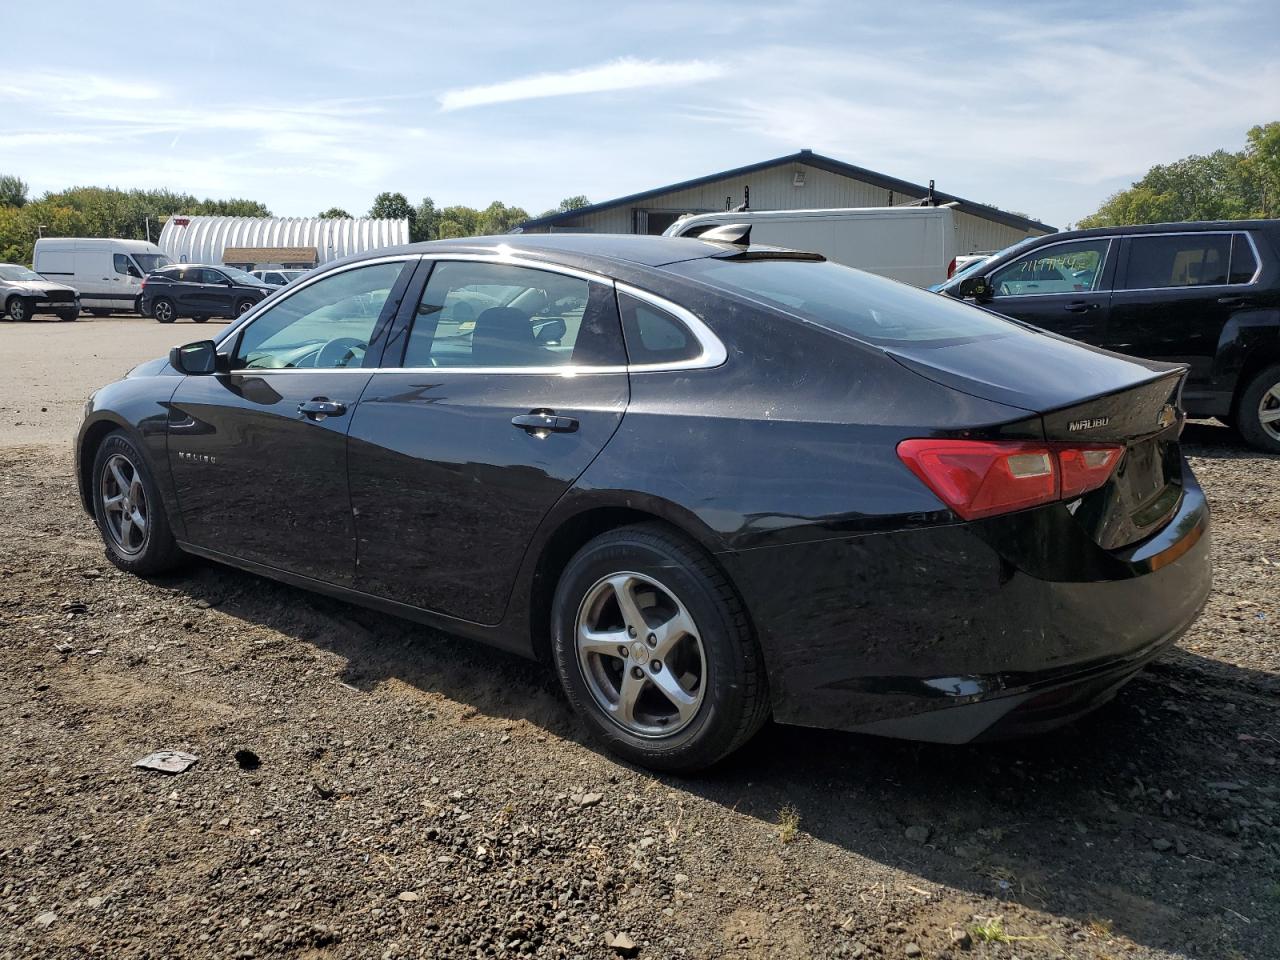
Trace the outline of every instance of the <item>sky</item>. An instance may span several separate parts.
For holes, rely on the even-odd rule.
[[[1280,119],[1280,5],[1272,0],[1173,2],[860,3],[831,0],[594,2],[350,3],[278,3],[222,9],[136,1],[123,5],[50,1],[5,9],[6,35],[57,38],[57,56],[22,58],[0,69],[0,172],[21,175],[34,195],[75,185],[161,188],[204,196],[260,199],[278,216],[312,216],[334,205],[362,215],[380,190],[481,207],[497,199],[538,214],[572,194],[600,201],[809,148],[830,157],[1030,216],[1061,228],[1088,214],[1155,164],[1220,148],[1241,149],[1249,126]]]

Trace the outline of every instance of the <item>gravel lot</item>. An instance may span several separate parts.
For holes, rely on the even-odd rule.
[[[1249,451],[1224,427],[1196,423],[1185,438],[1215,511],[1216,591],[1203,617],[1178,646],[1093,717],[1054,735],[1002,746],[942,748],[774,726],[710,776],[656,777],[597,752],[564,706],[551,671],[429,630],[201,561],[178,576],[147,582],[110,567],[70,480],[69,441],[85,395],[132,364],[213,329],[117,320],[70,324],[0,324],[0,810],[0,957],[724,957],[1277,958],[1280,948],[1280,460]],[[200,761],[176,777],[132,768],[138,757],[164,747],[194,752]]]

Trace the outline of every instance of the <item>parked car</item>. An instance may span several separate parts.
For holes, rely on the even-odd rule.
[[[972,300],[1002,314],[1081,341],[1139,357],[1187,363],[1190,369],[1183,400],[1191,416],[1217,417],[1235,425],[1244,438],[1259,449],[1280,454],[1280,220],[1158,224],[1071,231],[1023,241],[941,287],[940,292]]]
[[[956,271],[957,231],[953,209],[946,206],[896,206],[888,207],[760,211],[733,211],[687,215],[677,220],[663,234],[670,237],[695,236],[726,225],[745,224],[751,226],[751,241],[757,243],[819,253],[833,261],[923,288],[944,281]]]
[[[259,269],[248,271],[251,275],[272,286],[283,286],[304,275],[308,271],[301,269]]]
[[[81,310],[77,292],[67,285],[50,281],[24,266],[13,264],[0,264],[0,317],[6,316],[15,321],[29,320],[37,312],[52,312],[61,320],[76,320]]]
[[[148,274],[142,285],[142,313],[162,323],[170,323],[183,316],[189,316],[197,322],[205,322],[211,317],[236,317],[248,311],[277,289],[245,271],[233,267],[198,264],[172,264]]]
[[[34,270],[43,277],[67,284],[79,293],[81,305],[96,316],[106,316],[116,311],[139,312],[142,280],[151,271],[172,262],[157,245],[145,241],[104,238],[37,238],[34,250]]]
[[[554,662],[570,702],[608,747],[637,762],[666,769],[703,767],[742,745],[766,719],[952,743],[1049,728],[1101,704],[1190,625],[1210,591],[1207,502],[1179,448],[1184,366],[1127,358],[1045,334],[980,309],[806,255],[690,239],[559,234],[444,241],[391,248],[324,266],[218,334],[146,363],[90,398],[76,444],[79,491],[116,567],[145,576],[167,570],[192,553]],[[493,303],[467,321],[449,311],[479,302]]]

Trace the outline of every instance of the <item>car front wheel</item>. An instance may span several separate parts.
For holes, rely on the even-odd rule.
[[[7,304],[7,312],[10,318],[19,322],[25,321],[31,318],[33,311],[32,303],[28,300],[21,297],[16,296],[10,298]]]
[[[235,311],[235,316],[238,317],[246,313],[256,305],[254,301],[248,300],[241,300],[236,304]]]
[[[94,458],[92,491],[96,523],[105,546],[108,559],[117,567],[136,574],[148,575],[168,571],[180,562],[182,554],[172,534],[165,509],[152,475],[140,452],[123,431],[114,431],[101,443]]]
[[[700,549],[660,524],[645,524],[613,530],[590,541],[569,562],[556,589],[552,612],[552,642],[557,671],[570,703],[610,750],[638,764],[660,770],[692,770],[709,766],[740,747],[757,731],[768,715],[768,696],[763,662],[740,602],[723,575]]]
[[[1280,453],[1280,364],[1272,364],[1252,379],[1241,394],[1236,416],[1236,426],[1243,438],[1253,446],[1269,453]]]

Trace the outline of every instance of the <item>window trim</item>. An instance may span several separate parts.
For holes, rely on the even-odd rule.
[[[1174,286],[1129,288],[1119,289],[1113,284],[1112,293],[1124,293],[1212,289],[1227,287],[1242,287],[1257,284],[1263,269],[1263,260],[1250,231],[1244,230],[1208,230],[1125,234],[1120,237],[1126,240],[1142,238],[1176,236],[1226,236],[1231,239],[1236,235],[1244,236],[1248,241],[1253,252],[1256,266],[1254,273],[1250,279],[1244,282],[1215,284],[1191,284]],[[1126,280],[1128,272],[1128,249],[1127,247],[1124,267]],[[1229,242],[1228,249],[1228,281],[1230,278],[1230,256],[1231,246]]]
[[[1082,291],[1063,291],[1039,293],[1024,293],[1001,296],[992,295],[990,302],[1020,298],[1059,296],[1081,297],[1091,295],[1109,294],[1115,291],[1115,271],[1108,266],[1117,237],[1103,236],[1101,237],[1079,237],[1056,241],[1034,248],[992,270],[987,276],[988,281],[992,281],[997,273],[1026,259],[1033,257],[1037,259],[1042,252],[1056,246],[1061,246],[1066,244],[1095,242],[1099,240],[1105,241],[1107,245],[1102,258],[1099,273],[1104,277],[1109,271],[1112,275],[1111,284],[1107,288]]]
[[[314,283],[338,273],[382,263],[465,261],[524,267],[568,276],[606,285],[617,293],[625,293],[668,313],[688,328],[701,348],[699,356],[679,361],[598,366],[570,365],[526,367],[422,367],[388,366],[323,369],[297,368],[282,369],[236,368],[230,374],[255,375],[288,375],[324,373],[430,373],[434,375],[488,375],[503,374],[571,377],[598,374],[665,372],[714,368],[724,364],[728,355],[725,346],[703,321],[685,307],[645,290],[600,274],[565,265],[536,260],[500,250],[497,254],[451,253],[444,252],[386,256],[359,260],[321,273],[296,284],[280,288],[278,294],[269,295],[217,340],[219,348],[234,340],[269,304],[273,307]]]

